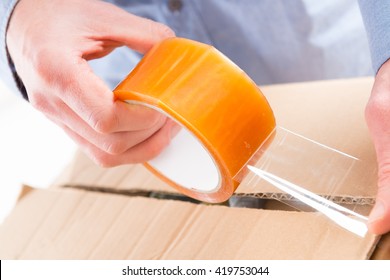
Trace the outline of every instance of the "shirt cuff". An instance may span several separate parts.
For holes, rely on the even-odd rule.
[[[3,82],[9,87],[12,92],[18,93],[26,99],[28,99],[26,91],[24,86],[21,80],[17,74],[14,66],[8,52],[6,44],[6,33],[9,21],[13,11],[18,1],[19,0],[2,0],[0,3],[0,17],[1,15],[0,24],[0,76]]]
[[[367,33],[371,53],[372,63],[375,73],[377,73],[379,69],[390,57],[390,1],[386,0],[359,0],[360,8]]]

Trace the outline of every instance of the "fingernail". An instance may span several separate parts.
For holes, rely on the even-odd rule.
[[[384,205],[381,201],[377,201],[377,202],[374,207],[369,216],[369,223],[372,223],[378,220],[384,219],[383,218],[385,214],[385,209]]]
[[[178,125],[174,123],[173,122],[171,129],[171,139],[172,139],[178,134],[181,129],[182,128]]]

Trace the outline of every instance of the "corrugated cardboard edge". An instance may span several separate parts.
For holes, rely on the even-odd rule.
[[[369,235],[362,239],[340,228],[325,218],[314,213],[274,211],[258,209],[232,208],[221,206],[193,204],[186,202],[108,194],[76,190],[58,189],[33,191],[20,202],[11,215],[0,228],[0,259],[186,259],[368,259],[376,240],[375,236]]]
[[[110,169],[102,168],[96,165],[80,151],[77,151],[72,161],[54,182],[51,187],[70,187],[83,188],[96,191],[107,192],[110,188],[114,192],[122,192],[127,194],[145,192],[155,192],[171,194],[179,194],[176,190],[154,176],[143,166],[139,164],[115,167]],[[375,204],[375,198],[371,197],[342,195],[330,196],[327,194],[318,194],[326,197],[326,198],[339,204],[348,204],[371,205]],[[236,192],[235,195],[240,196],[246,196],[267,199],[274,199],[282,201],[295,200],[289,195],[284,193],[270,192],[258,192],[254,193],[246,192]]]
[[[355,156],[367,162],[371,166],[375,166],[375,154],[364,119],[364,109],[373,81],[372,77],[353,79],[322,81],[266,86],[261,87],[275,113],[279,125],[319,142]],[[177,193],[177,191],[150,174],[142,165],[129,165],[108,169],[97,167],[85,156],[79,152],[75,157],[74,161],[54,184],[58,186],[69,185],[86,186],[93,186],[99,188],[109,188],[141,191]],[[353,184],[340,192],[332,193],[330,198],[336,203],[373,205],[376,189],[376,170],[363,178],[368,180],[364,188],[364,194],[354,188]],[[243,182],[236,191],[236,195],[243,195],[254,196],[269,199],[287,200],[291,198],[272,189],[265,184],[260,188],[258,184],[252,185]],[[331,194],[318,191],[316,193],[327,197]],[[310,115],[311,122],[307,123],[308,115]],[[291,105],[295,110],[291,113]],[[324,107],[324,102],[329,105]],[[335,135],[333,138],[328,135]]]

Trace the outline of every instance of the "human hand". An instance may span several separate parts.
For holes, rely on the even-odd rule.
[[[115,100],[112,92],[92,71],[88,65],[87,60],[103,57],[117,47],[126,46],[143,54],[155,44],[165,38],[174,36],[173,31],[159,23],[132,15],[110,4],[94,0],[21,0],[17,5],[11,18],[7,34],[7,46],[19,76],[25,85],[29,99],[32,105],[64,129],[67,134],[93,159],[102,166],[112,166],[129,163],[142,162],[154,157],[169,143],[171,138],[178,130],[178,126],[164,116],[151,109],[135,105],[131,105]]]
[[[375,81],[369,101],[366,108],[366,118],[370,133],[373,140],[376,151],[379,171],[378,174],[378,191],[375,205],[369,217],[369,228],[371,232],[378,234],[382,234],[390,231],[390,59],[380,68],[376,76]]]

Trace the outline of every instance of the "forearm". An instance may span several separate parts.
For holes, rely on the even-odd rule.
[[[372,62],[375,73],[377,73],[379,69],[390,57],[390,1],[386,0],[359,0],[359,3],[368,38],[369,41],[372,59]]]
[[[14,92],[18,93],[23,97],[27,98],[26,92],[24,87],[21,81],[15,72],[13,64],[11,60],[7,49],[6,38],[6,34],[9,20],[18,0],[2,0],[0,3],[0,79]]]

